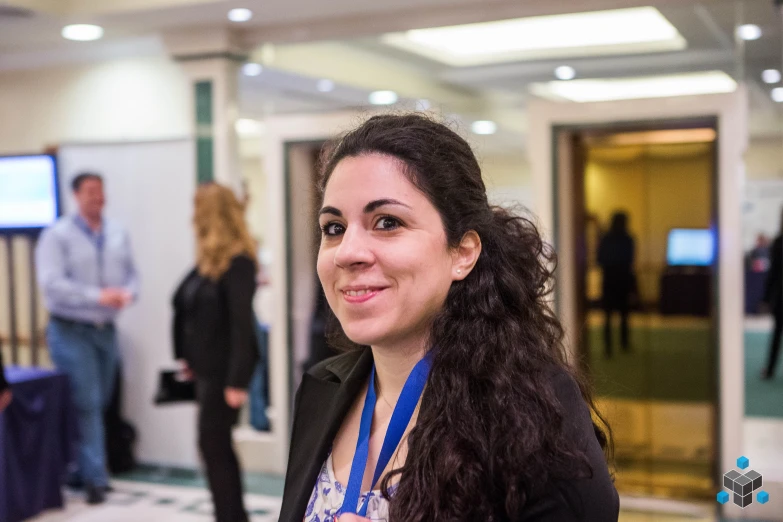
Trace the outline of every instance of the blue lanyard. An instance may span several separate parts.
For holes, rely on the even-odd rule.
[[[431,351],[416,364],[406,381],[392,415],[383,443],[370,488],[372,490],[395,451],[411,419],[425,386],[431,365]],[[361,486],[368,459],[369,443],[372,420],[377,398],[375,388],[375,365],[373,365],[368,389],[363,407],[358,440],[351,468],[350,476],[343,503],[339,513],[354,513],[360,516],[366,516],[368,503],[366,498],[361,507],[357,508],[361,491]]]

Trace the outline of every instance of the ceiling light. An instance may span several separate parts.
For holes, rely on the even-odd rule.
[[[260,64],[256,63],[248,63],[243,65],[242,72],[247,76],[257,76],[261,74],[263,70],[263,68]]]
[[[425,99],[419,99],[416,103],[415,110],[420,111],[426,111],[430,109],[431,107],[431,103],[429,100]]]
[[[257,120],[242,118],[235,121],[235,129],[238,135],[243,136],[256,136],[262,134],[264,130],[264,123]]]
[[[228,12],[228,19],[233,22],[245,22],[251,20],[253,16],[252,10],[245,8],[236,8],[232,9]]]
[[[102,27],[96,25],[86,24],[75,24],[66,26],[62,30],[61,35],[66,39],[78,41],[90,41],[100,39],[103,35],[104,31]]]
[[[762,72],[762,79],[765,83],[769,84],[773,84],[777,83],[781,81],[781,71],[774,69],[767,69]]]
[[[471,124],[471,131],[476,134],[481,135],[488,135],[495,134],[497,130],[497,126],[495,122],[486,120],[481,120],[475,121]]]
[[[541,16],[474,24],[408,31],[384,35],[382,39],[387,43],[454,66],[467,66],[515,60],[598,55],[642,53],[681,50],[687,47],[687,42],[673,25],[654,7],[634,8],[548,16]]]
[[[333,81],[328,79],[320,79],[317,84],[317,90],[320,92],[329,92],[333,91],[335,86]]]
[[[398,95],[392,91],[385,90],[383,91],[376,91],[372,92],[369,96],[369,102],[374,105],[388,105],[396,103],[398,100]]]
[[[574,68],[569,66],[560,66],[555,69],[555,75],[557,79],[564,80],[570,80],[576,77],[576,72]]]
[[[779,103],[783,103],[783,87],[778,87],[773,89],[772,88],[771,96],[774,101]]]
[[[756,40],[760,38],[762,34],[762,32],[759,26],[752,24],[747,24],[737,27],[737,36],[743,40],[749,41],[752,40]]]
[[[737,87],[735,80],[722,71],[687,73],[687,74],[629,78],[558,81],[531,84],[531,90],[534,94],[551,99],[581,102],[591,102],[693,95],[733,92]]]

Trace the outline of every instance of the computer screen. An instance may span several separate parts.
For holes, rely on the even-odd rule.
[[[713,263],[715,254],[715,244],[713,232],[708,229],[671,229],[668,235],[667,248],[667,263],[671,266],[708,266]]]
[[[0,230],[40,229],[53,223],[59,215],[56,160],[51,155],[28,155],[26,156],[10,156],[0,157]]]

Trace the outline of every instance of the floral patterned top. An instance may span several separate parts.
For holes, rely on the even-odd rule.
[[[345,487],[337,481],[333,470],[332,457],[330,453],[320,472],[305,513],[304,522],[332,522],[334,516],[341,508],[345,495]],[[389,505],[387,500],[383,498],[380,490],[374,490],[367,493],[361,493],[359,501],[360,506],[369,495],[367,512],[365,516],[373,522],[389,522]],[[396,485],[391,485],[388,492],[393,495]]]

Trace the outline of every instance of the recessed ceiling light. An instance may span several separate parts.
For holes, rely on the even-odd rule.
[[[765,83],[770,84],[777,83],[781,81],[781,72],[776,69],[767,69],[762,72],[762,79]]]
[[[431,107],[431,103],[429,100],[425,99],[419,99],[416,103],[415,110],[420,111],[426,111],[430,109]]]
[[[774,101],[779,103],[783,103],[783,87],[778,87],[773,89],[772,88],[771,96]]]
[[[564,80],[570,80],[576,77],[576,72],[574,68],[569,66],[560,66],[555,69],[555,75],[557,79]]]
[[[749,41],[760,39],[762,32],[759,26],[752,24],[746,24],[738,27],[737,30],[737,35],[743,40]]]
[[[236,8],[232,9],[228,12],[228,19],[233,22],[245,22],[251,20],[253,16],[252,10],[245,8]]]
[[[333,91],[335,86],[333,81],[328,79],[320,79],[317,84],[317,90],[321,92],[329,92]]]
[[[497,130],[497,126],[495,122],[487,120],[481,120],[475,121],[471,124],[471,131],[476,134],[481,135],[488,135],[495,134]]]
[[[687,42],[673,25],[654,7],[634,8],[525,18],[438,28],[415,30],[384,35],[382,41],[454,66],[467,66],[516,60],[658,52],[681,50],[687,47]]]
[[[394,91],[384,90],[382,91],[376,91],[372,92],[369,96],[369,102],[374,105],[388,105],[396,103],[398,100],[398,95]]]
[[[248,63],[243,65],[242,72],[247,76],[257,76],[261,74],[263,70],[263,68],[260,64],[256,63]]]
[[[104,31],[102,27],[96,25],[86,24],[74,24],[72,25],[68,25],[63,28],[61,34],[66,39],[78,41],[90,41],[100,39],[103,35]]]
[[[697,95],[734,92],[738,86],[735,80],[722,71],[712,71],[674,75],[665,75],[648,77],[557,81],[531,84],[531,91],[536,95],[557,100],[568,100],[576,102],[591,102],[693,95]]]

